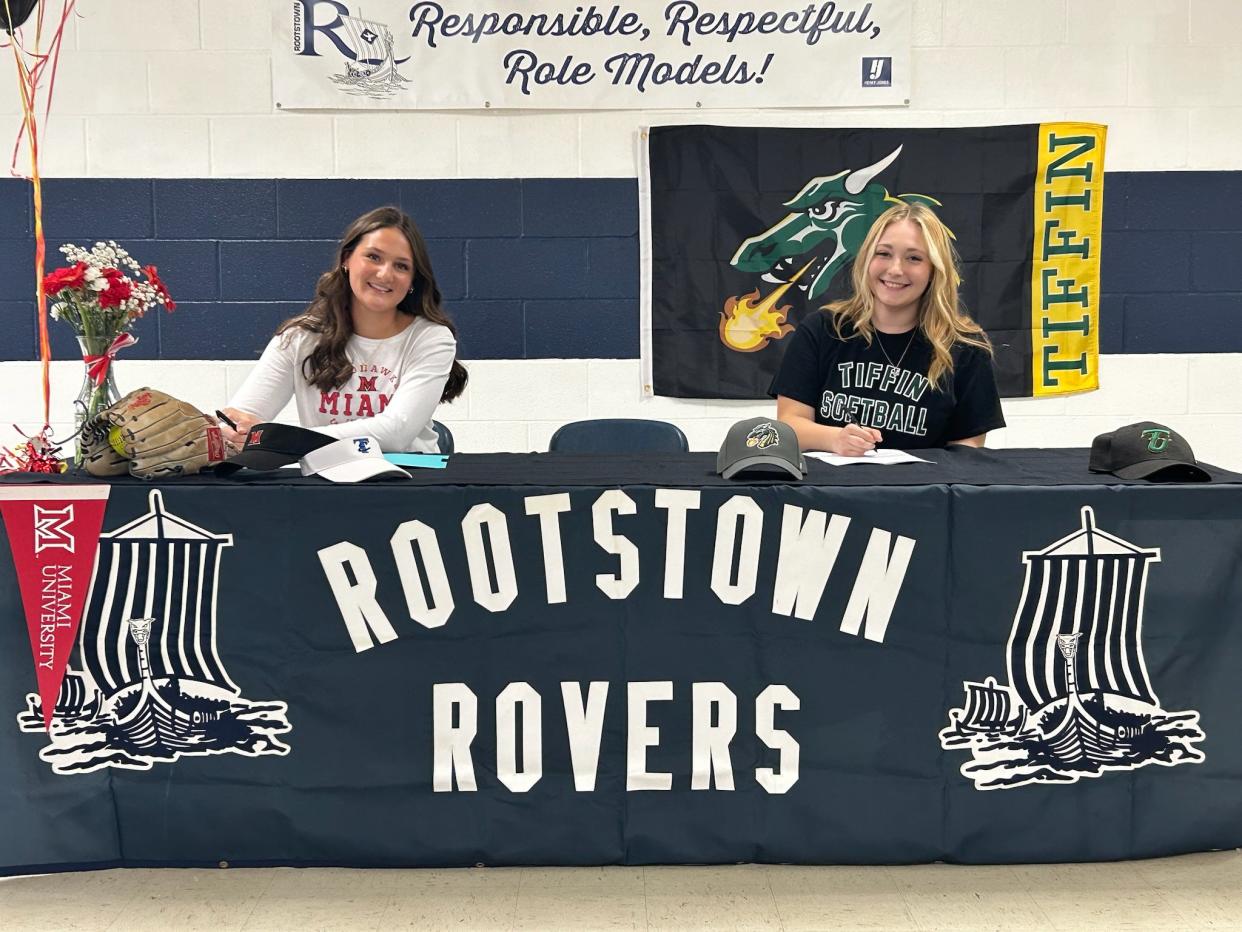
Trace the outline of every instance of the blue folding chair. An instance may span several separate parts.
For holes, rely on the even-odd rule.
[[[448,427],[440,422],[433,420],[432,426],[437,435],[438,452],[442,454],[451,454],[455,452],[455,447],[453,435]]]
[[[676,425],[664,421],[641,419],[595,419],[569,423],[562,426],[552,436],[549,447],[551,452],[595,453],[662,452],[689,452],[687,437]]]

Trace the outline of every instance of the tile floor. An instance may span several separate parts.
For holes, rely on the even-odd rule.
[[[564,930],[744,929],[751,930],[1090,930],[1094,932],[1216,930],[1242,930],[1242,851],[1230,851],[1145,861],[1103,864],[976,867],[937,865],[875,868],[778,866],[551,868],[363,871],[336,869],[121,870],[0,879],[0,931],[89,930],[187,932],[437,929]]]

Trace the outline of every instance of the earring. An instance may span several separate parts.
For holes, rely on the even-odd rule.
[[[412,287],[410,288],[409,288],[407,293],[409,294],[413,294],[414,292],[414,288]]]

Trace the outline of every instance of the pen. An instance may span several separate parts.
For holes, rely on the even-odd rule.
[[[216,416],[230,428],[235,431],[237,430],[237,426],[235,422],[221,411],[218,408],[215,412]]]

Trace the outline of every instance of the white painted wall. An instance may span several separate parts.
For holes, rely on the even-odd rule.
[[[914,87],[910,108],[874,110],[630,112],[276,113],[271,105],[269,5],[263,0],[80,0],[62,60],[43,164],[44,175],[82,177],[635,177],[636,130],[650,122],[795,123],[800,126],[951,126],[1081,119],[1109,124],[1108,171],[1242,169],[1242,2],[1231,0],[914,0]],[[544,449],[553,428],[564,421],[599,416],[660,417],[680,424],[697,450],[715,449],[725,427],[735,419],[773,410],[768,404],[640,399],[637,360],[475,361],[468,395],[442,413],[464,451]],[[1187,436],[1202,459],[1242,471],[1242,355],[1105,356],[1101,363],[1102,391],[1066,399],[1007,401],[1008,428],[989,438],[995,446],[1077,446],[1104,430],[1140,419],[1165,420]],[[222,404],[244,372],[246,363],[150,363],[122,359],[118,366],[122,390],[153,383],[208,409]],[[2,363],[0,367],[0,444],[12,442],[11,420],[32,428],[41,417],[36,363]],[[12,67],[0,68],[0,142],[14,138],[19,107]],[[64,418],[80,378],[80,363],[56,363],[52,419]]]
[[[554,429],[567,421],[599,417],[646,417],[672,421],[684,429],[693,450],[716,450],[728,426],[740,418],[773,413],[770,403],[640,398],[638,360],[568,360],[470,362],[470,386],[460,399],[440,409],[436,417],[451,427],[460,452],[545,451]],[[1242,382],[1242,356],[1223,355],[1104,356],[1101,361],[1102,390],[1078,396],[1043,400],[1011,399],[1004,402],[1009,427],[988,436],[992,447],[1088,446],[1095,435],[1136,420],[1154,420],[1170,424],[1189,439],[1199,459],[1229,468],[1242,469],[1242,412],[1237,389]],[[154,385],[207,411],[219,406],[240,385],[252,363],[223,361],[161,362],[122,359],[117,368],[120,391],[126,392],[144,385]],[[21,417],[27,427],[41,419],[38,362],[0,364],[0,391],[6,418]],[[68,420],[83,370],[79,362],[55,362],[52,368],[52,411],[56,436],[67,436],[73,429]],[[297,422],[292,404],[281,419]],[[22,399],[14,410],[6,399]]]

